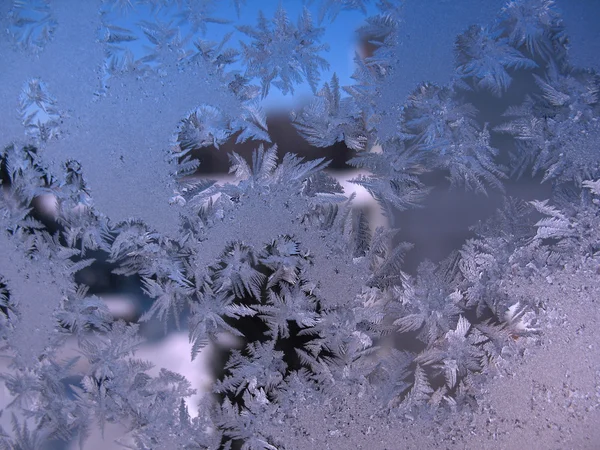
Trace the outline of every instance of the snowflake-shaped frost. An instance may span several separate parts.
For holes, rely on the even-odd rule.
[[[245,61],[247,65],[246,76],[257,77],[261,80],[263,98],[267,95],[272,84],[281,90],[283,94],[294,93],[294,85],[301,83],[306,79],[315,93],[319,80],[319,70],[328,69],[329,65],[326,60],[318,55],[320,51],[329,49],[327,45],[318,43],[325,29],[313,26],[310,13],[305,8],[299,18],[297,26],[291,23],[284,9],[280,7],[276,12],[271,25],[261,12],[259,15],[257,27],[243,26],[237,28],[254,40],[250,45],[241,42]]]

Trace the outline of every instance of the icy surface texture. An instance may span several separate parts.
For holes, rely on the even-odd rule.
[[[324,0],[301,3],[292,14],[281,5],[255,17],[248,2],[197,0],[109,0],[82,3],[74,12],[69,1],[15,0],[0,18],[8,39],[0,43],[3,66],[0,157],[0,350],[9,363],[0,377],[11,400],[3,412],[12,417],[12,429],[0,432],[0,448],[64,448],[75,441],[84,448],[95,427],[123,426],[119,442],[132,448],[213,449],[224,448],[267,449],[288,448],[268,430],[294,420],[300,404],[334,405],[338,398],[356,398],[369,411],[400,421],[419,416],[428,420],[472,410],[481,402],[485,383],[524,357],[543,329],[540,312],[548,307],[509,286],[597,262],[600,250],[600,78],[594,70],[575,66],[569,59],[569,33],[553,0],[515,0],[499,6],[496,16],[454,32],[453,67],[442,79],[413,79],[407,54],[415,10],[436,15],[452,10],[454,2],[439,2],[439,9],[425,2]],[[404,262],[415,246],[401,238],[405,213],[428,205],[437,188],[502,199],[496,213],[470,224],[470,234],[442,258],[409,268]],[[183,330],[190,338],[186,356],[193,360],[208,349],[221,349],[212,366],[213,381],[192,415],[187,400],[197,389],[184,375],[134,356],[158,325],[160,335]],[[364,14],[351,84],[343,85],[328,64],[327,27],[348,14]],[[264,104],[273,94],[292,95],[304,88],[312,97],[286,112],[299,146],[310,144],[310,154],[276,142]],[[102,270],[147,303],[131,317],[119,317],[97,293]],[[377,227],[335,176],[340,164],[353,173],[350,182],[366,191],[387,220]],[[516,198],[514,187],[524,179],[548,186],[549,198]],[[210,173],[210,159],[228,150],[228,173]],[[322,156],[330,146],[339,151],[335,163]],[[65,358],[66,346],[75,346],[78,356]]]

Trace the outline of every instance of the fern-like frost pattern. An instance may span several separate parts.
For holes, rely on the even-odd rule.
[[[23,141],[4,142],[0,155],[0,348],[11,365],[0,377],[12,399],[5,411],[11,414],[12,431],[0,430],[0,448],[41,448],[47,440],[76,441],[84,448],[95,426],[127,424],[119,443],[130,448],[231,449],[288,449],[268,431],[295,419],[299,405],[336,405],[340,398],[354,398],[394,420],[476,409],[487,375],[500,373],[528,352],[527,348],[544,329],[540,304],[513,289],[573,267],[592,267],[600,254],[599,75],[570,65],[566,31],[553,0],[510,0],[491,24],[472,25],[455,39],[455,71],[448,85],[420,82],[406,98],[396,88],[404,76],[398,59],[404,3],[380,0],[357,34],[370,44],[370,55],[356,55],[353,85],[341,86],[337,74],[321,85],[321,74],[329,68],[322,39],[326,30],[312,22],[311,7],[319,22],[339,20],[350,9],[370,13],[370,1],[330,0],[307,2],[295,23],[281,5],[270,20],[260,12],[256,26],[240,25],[235,28],[243,40],[236,50],[229,34],[216,43],[205,38],[212,26],[231,27],[211,1],[105,0],[97,13],[98,83],[87,99],[91,113],[62,110],[74,98],[44,76],[27,77],[13,98]],[[424,206],[445,176],[445,188],[504,198],[495,215],[472,225],[469,237],[443,259],[422,261],[412,270],[405,261],[416,246],[402,239],[404,213]],[[291,113],[291,124],[313,150],[334,146],[348,151],[347,166],[361,171],[349,181],[365,189],[386,218],[377,228],[333,175],[327,158],[297,155],[271,137],[263,104],[274,88],[291,95],[304,82],[311,88],[314,97]],[[223,357],[207,394],[191,409],[187,399],[197,392],[185,376],[136,357],[155,322],[165,335],[175,329],[187,332],[191,360],[209,348],[222,350]],[[48,1],[14,1],[7,19],[8,38],[28,57],[50,50],[59,24]],[[110,276],[133,283],[149,305],[134,318],[121,319],[94,289],[94,269],[110,266]],[[537,178],[548,185],[549,198],[526,201],[506,195],[518,177]],[[210,179],[200,174],[207,155],[230,148],[227,178]],[[227,3],[238,16],[249,7],[242,0]],[[96,121],[96,115],[128,138],[118,138]],[[77,347],[77,357],[61,357],[67,342]],[[159,116],[150,124],[135,123],[151,110]],[[253,140],[251,155],[240,145]],[[531,88],[521,93],[519,82]]]

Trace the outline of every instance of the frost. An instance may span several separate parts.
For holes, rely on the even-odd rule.
[[[57,107],[57,102],[50,93],[45,83],[40,78],[35,78],[28,81],[23,88],[20,98],[19,105],[19,111],[23,125],[28,135],[32,137],[34,141],[37,145],[41,145],[50,140],[56,138],[60,135],[60,126],[63,116]]]
[[[419,177],[424,171],[425,154],[413,147],[407,147],[402,141],[382,145],[382,152],[358,152],[356,156],[347,162],[351,165],[368,170],[372,175],[367,176],[363,175],[351,181],[364,187],[381,206],[387,216],[393,221],[394,211],[400,211],[419,206],[430,190],[420,181]]]
[[[37,53],[43,50],[47,43],[51,40],[57,26],[57,22],[54,16],[51,6],[51,2],[44,0],[36,0],[32,1],[12,1],[13,5],[9,15],[9,25],[7,31],[13,42],[17,46],[22,49],[32,53]]]
[[[495,95],[499,97],[509,88],[512,79],[507,69],[531,69],[538,66],[535,62],[525,57],[517,50],[510,46],[507,38],[500,38],[501,32],[497,30],[491,31],[483,27],[473,26],[457,38],[456,48],[457,60],[457,72],[459,76],[473,79],[475,85],[479,88],[488,89]]]
[[[418,420],[479,410],[486,380],[526,354],[557,305],[545,305],[525,288],[535,280],[551,283],[568,267],[595,268],[600,251],[598,138],[600,81],[596,72],[569,66],[564,28],[551,0],[510,0],[493,23],[472,25],[456,39],[454,80],[445,86],[422,81],[407,98],[397,87],[409,74],[399,56],[406,42],[403,2],[381,1],[358,33],[370,54],[357,53],[352,85],[342,87],[336,74],[321,86],[325,30],[313,24],[309,9],[330,21],[348,10],[368,11],[368,1],[309,1],[295,24],[280,5],[271,21],[261,14],[255,28],[220,18],[214,1],[113,0],[71,11],[80,21],[66,21],[65,4],[13,1],[6,23],[10,41],[23,51],[6,56],[16,67],[6,86],[7,122],[22,123],[23,142],[4,142],[0,156],[0,349],[10,365],[0,377],[12,399],[6,412],[14,412],[12,430],[0,430],[1,448],[36,448],[49,441],[79,442],[82,448],[95,425],[121,424],[127,427],[118,442],[130,448],[283,448],[270,431],[285,428],[310,406],[338,408],[348,399],[368,409],[373,427],[384,413],[388,420]],[[426,196],[443,187],[476,191],[505,202],[495,215],[477,222],[446,257],[412,266],[405,260],[421,249],[401,237],[407,210],[427,205]],[[184,376],[136,357],[136,351],[159,325],[166,334],[178,328],[188,335],[187,358],[216,351],[213,383],[191,417],[185,402],[195,391]],[[263,101],[273,87],[291,94],[306,81],[315,96],[292,113],[292,125],[317,155],[300,155],[269,131]],[[128,284],[141,306],[126,321],[108,308],[101,293],[117,280]],[[331,170],[340,166],[357,168],[350,181],[366,190],[388,217],[385,225],[375,227],[370,220],[371,205],[359,204],[359,194],[346,192]],[[501,197],[514,192],[517,176],[551,182],[548,201]],[[229,175],[203,178],[207,155],[228,150]],[[320,150],[334,145],[345,153],[329,162]],[[77,30],[93,46],[66,45]],[[212,26],[224,28],[225,36],[213,42]],[[239,14],[247,1],[224,2]],[[76,347],[77,356],[64,358],[67,344]],[[236,29],[243,42],[231,44]]]
[[[456,322],[461,311],[460,305],[461,295],[452,284],[452,280],[447,279],[448,274],[444,272],[444,267],[436,267],[431,261],[420,264],[416,281],[408,279],[397,301],[404,306],[394,305],[405,313],[393,322],[398,332],[403,333],[414,331],[419,331],[418,338],[426,342],[431,343],[437,340],[450,330]]]
[[[552,72],[548,80],[537,77],[535,79],[541,90],[541,95],[529,99],[519,107],[509,109],[505,115],[514,117],[514,119],[498,127],[498,131],[513,135],[517,142],[517,151],[513,153],[513,171],[521,174],[530,167],[534,176],[539,172],[543,173],[543,181],[550,180],[560,183],[575,182],[580,185],[583,180],[597,177],[600,172],[600,163],[596,144],[600,129],[598,118],[598,91],[600,84],[596,73],[589,71],[573,70],[563,74]]]
[[[239,395],[247,385],[253,388],[257,386],[264,388],[267,392],[271,392],[282,382],[285,371],[285,364],[282,359],[283,353],[274,350],[274,341],[264,344],[249,344],[243,353],[239,351],[234,350],[230,358],[225,367],[227,374],[223,380],[217,383],[215,387],[216,392],[224,392],[228,391]]]
[[[334,21],[340,12],[344,11],[359,10],[365,15],[367,11],[366,7],[370,0],[320,0],[319,17],[319,22],[322,22],[327,15],[330,21]]]
[[[317,94],[313,101],[299,112],[294,112],[292,116],[295,126],[303,137],[312,145],[318,147],[326,147],[331,146],[337,142],[344,142],[349,148],[357,150],[364,148],[367,140],[363,130],[360,111],[353,99],[349,98],[342,98],[338,78],[334,73],[330,83],[325,83],[322,89]]]
[[[316,310],[316,303],[314,298],[312,298],[297,285],[292,288],[287,287],[284,283],[282,287],[282,293],[278,294],[271,289],[268,294],[268,303],[265,305],[259,305],[254,308],[258,311],[258,316],[266,323],[269,328],[269,333],[275,340],[279,337],[286,339],[290,337],[288,322],[295,322],[299,328],[304,328],[311,327],[317,324],[319,316]]]
[[[546,62],[552,62],[557,52],[564,53],[565,35],[562,19],[556,9],[554,0],[518,0],[508,2],[500,14],[500,25],[507,36],[510,44],[518,49],[523,48],[534,57],[539,57]]]
[[[311,16],[308,10],[304,9],[298,20],[297,26],[291,23],[284,9],[280,6],[275,14],[271,25],[260,12],[256,29],[246,26],[238,27],[239,30],[253,39],[251,44],[242,43],[244,58],[247,65],[246,76],[257,77],[261,80],[263,98],[268,94],[271,84],[281,90],[283,94],[294,93],[294,85],[301,83],[306,79],[313,91],[316,91],[319,80],[319,71],[329,67],[327,61],[317,54],[321,51],[329,48],[324,44],[318,44],[324,30],[313,26]]]

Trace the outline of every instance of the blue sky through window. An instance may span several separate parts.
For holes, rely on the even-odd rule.
[[[280,5],[286,12],[291,23],[296,23],[304,7],[309,7],[314,25],[325,29],[321,42],[328,44],[329,50],[321,52],[320,56],[324,57],[330,64],[329,70],[321,71],[321,84],[330,79],[335,71],[342,86],[351,84],[355,53],[358,49],[358,42],[355,31],[364,22],[365,16],[361,11],[345,11],[333,22],[326,16],[319,25],[319,12],[317,1],[310,5],[298,0],[287,0],[281,1],[263,0],[249,2],[241,6],[239,19],[232,1],[208,2],[203,10],[204,17],[189,17],[184,21],[183,10],[174,2],[170,7],[151,8],[149,4],[137,5],[122,8],[105,6],[105,23],[122,28],[102,29],[100,39],[107,39],[103,33],[122,33],[126,30],[132,31],[131,36],[138,38],[125,43],[121,42],[118,46],[131,51],[134,60],[139,61],[148,55],[154,43],[142,32],[150,24],[174,28],[179,27],[182,48],[193,49],[193,41],[198,37],[211,41],[220,42],[227,34],[231,34],[226,44],[241,51],[240,41],[248,42],[250,38],[233,26],[256,26],[260,10],[268,21],[271,21]],[[280,89],[272,89],[262,103],[266,109],[288,109],[311,97],[312,93],[309,84],[305,82],[295,87],[294,95],[283,95]],[[244,62],[240,60],[230,68],[243,71]],[[370,12],[376,11],[375,5],[370,5]],[[220,19],[231,23],[218,23]],[[120,57],[126,57],[121,52]]]

